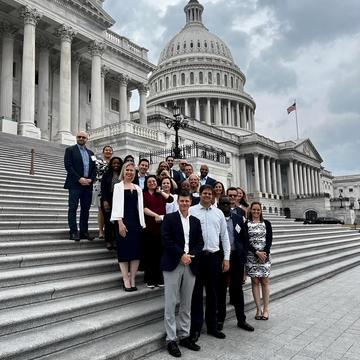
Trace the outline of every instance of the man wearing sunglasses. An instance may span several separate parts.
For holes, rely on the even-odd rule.
[[[92,194],[92,184],[96,177],[96,173],[95,158],[94,154],[91,150],[87,149],[85,145],[88,139],[88,134],[81,130],[76,136],[77,144],[69,147],[65,150],[64,165],[67,172],[66,182],[65,180],[64,188],[69,190],[69,195],[68,222],[70,233],[70,240],[78,241],[81,239],[93,240],[93,237],[88,234],[88,224],[89,212],[91,204]],[[79,224],[80,232],[79,234],[76,218],[76,215],[79,202],[81,207]]]

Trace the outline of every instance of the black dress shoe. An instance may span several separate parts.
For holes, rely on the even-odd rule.
[[[202,348],[194,342],[192,341],[190,337],[186,337],[188,338],[184,338],[179,341],[179,345],[180,345],[189,349],[193,351],[198,351]]]
[[[78,233],[76,232],[72,233],[70,233],[70,235],[69,239],[72,240],[76,241],[80,241],[80,237]]]
[[[192,331],[191,333],[190,331],[190,335],[189,337],[192,342],[195,343],[197,342],[200,336],[200,332],[196,331]]]
[[[254,327],[249,324],[245,321],[243,322],[238,322],[237,326],[242,329],[250,332],[254,331]]]
[[[94,240],[95,237],[86,232],[87,233],[80,233],[80,239],[86,239],[90,241]]]
[[[214,336],[216,338],[221,339],[225,339],[226,337],[226,336],[223,332],[216,330],[212,330],[214,331],[207,331],[208,335]]]
[[[170,341],[167,345],[167,349],[169,353],[169,354],[175,357],[181,357],[181,352],[176,342],[174,341]]]

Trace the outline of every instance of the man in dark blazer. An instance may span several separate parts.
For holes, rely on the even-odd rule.
[[[95,157],[92,151],[87,149],[85,145],[88,139],[87,133],[81,130],[76,136],[77,144],[69,147],[65,150],[64,165],[67,172],[66,182],[65,180],[64,188],[69,190],[68,224],[70,231],[70,239],[77,241],[84,239],[92,240],[94,238],[88,234],[88,220],[92,197],[92,184],[96,177],[96,172]],[[79,228],[80,226],[80,234],[78,231],[76,216],[79,200],[81,205]]]
[[[178,171],[173,168],[174,164],[174,158],[172,155],[168,155],[165,160],[168,164],[170,169],[170,177],[177,183],[175,184],[180,184],[180,183],[183,179],[183,178],[179,171]]]
[[[191,197],[189,192],[183,190],[179,193],[178,200],[179,211],[165,215],[162,225],[162,240],[164,247],[163,255],[161,261],[161,268],[163,272],[165,289],[165,314],[164,318],[166,333],[167,348],[170,355],[177,357],[182,356],[176,341],[178,335],[180,345],[194,351],[200,350],[200,346],[194,343],[189,337],[191,321],[190,315],[192,294],[196,276],[198,272],[198,258],[204,246],[200,221],[196,217],[189,215],[189,210],[191,203]],[[179,328],[176,327],[175,313],[178,295],[180,299],[180,306],[178,315],[179,319]]]
[[[218,208],[223,212],[226,219],[231,248],[230,259],[230,267],[229,271],[222,274],[218,294],[218,312],[217,316],[218,326],[218,331],[222,330],[226,315],[226,296],[228,284],[229,284],[230,302],[234,307],[237,320],[237,326],[247,331],[254,331],[254,328],[246,322],[246,317],[244,311],[244,298],[242,286],[244,270],[244,266],[246,262],[249,245],[248,237],[245,225],[242,216],[239,216],[231,211],[231,203],[228,196],[221,196],[218,202]]]
[[[200,185],[211,185],[212,187],[215,185],[216,181],[215,179],[208,176],[209,170],[208,166],[204,164],[200,166]]]
[[[228,197],[230,201],[230,207],[231,212],[241,217],[245,217],[245,211],[236,204],[236,200],[238,196],[238,193],[237,188],[233,187],[229,187],[226,192],[226,194]]]

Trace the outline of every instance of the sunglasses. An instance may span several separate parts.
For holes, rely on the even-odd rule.
[[[87,137],[85,136],[77,136],[78,139],[87,139]]]

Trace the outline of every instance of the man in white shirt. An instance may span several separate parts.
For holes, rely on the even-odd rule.
[[[191,315],[191,326],[190,337],[195,343],[200,335],[204,317],[203,300],[203,289],[205,286],[206,294],[206,304],[205,319],[208,334],[220,339],[225,339],[225,334],[217,329],[217,312],[218,308],[217,301],[217,292],[221,273],[229,270],[230,244],[225,217],[221,210],[212,205],[212,198],[213,190],[211,185],[204,185],[200,187],[200,203],[190,208],[190,214],[200,219],[204,243],[204,248],[199,260],[199,273],[196,279],[192,298]],[[220,247],[220,240],[222,246],[224,257],[222,262],[222,253]]]
[[[165,304],[164,323],[165,323],[167,347],[169,354],[175,357],[180,357],[181,353],[176,342],[178,330],[179,344],[191,350],[196,351],[200,350],[200,346],[194,343],[189,336],[191,320],[190,316],[191,304],[191,299],[196,275],[198,271],[198,259],[204,245],[202,235],[202,231],[200,222],[196,217],[189,215],[189,210],[191,203],[191,197],[189,192],[183,190],[179,193],[178,200],[179,211],[165,215],[162,226],[162,241],[164,246],[164,250],[161,262],[161,267],[163,273],[165,288]],[[178,297],[180,298],[180,304],[178,316],[178,329],[176,327],[175,311]]]
[[[138,165],[138,169],[136,173],[136,175],[133,182],[134,183],[140,186],[141,189],[144,189],[145,179],[148,174],[148,170],[150,165],[148,160],[144,158],[142,159],[140,159]]]

